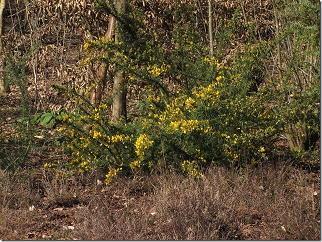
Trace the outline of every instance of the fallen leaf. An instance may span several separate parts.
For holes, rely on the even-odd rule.
[[[282,224],[281,228],[285,233],[286,231],[286,230],[284,226]]]
[[[44,136],[40,135],[35,135],[34,137],[38,139],[44,139]]]
[[[53,211],[63,211],[64,209],[65,208],[60,207],[58,208],[53,209]]]
[[[73,230],[76,228],[73,226],[63,226],[63,229],[66,230]]]

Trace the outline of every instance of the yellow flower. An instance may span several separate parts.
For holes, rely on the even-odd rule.
[[[179,121],[174,121],[170,122],[169,126],[170,130],[169,129],[170,132],[175,131],[180,131],[185,134],[192,133],[190,132],[197,131],[201,131],[205,133],[206,133],[210,132],[211,128],[209,126],[209,122],[206,120],[201,120],[203,121],[197,120],[177,120]]]
[[[203,175],[202,173],[199,169],[197,164],[196,161],[191,161],[185,160],[181,163],[181,167],[184,172],[193,177],[198,178],[203,177]]]
[[[142,159],[144,156],[145,151],[151,147],[153,145],[154,141],[149,138],[146,134],[141,134],[137,139],[135,142],[135,151],[138,157]]]
[[[82,60],[81,61],[81,65],[88,65],[92,60],[92,58],[88,57],[87,57]]]
[[[92,116],[93,119],[97,121],[101,120],[100,119],[100,115],[99,112],[95,111],[95,112]]]
[[[102,136],[101,132],[94,130],[93,133],[93,138],[95,139],[103,137]]]
[[[213,103],[217,101],[217,97],[218,97],[220,93],[217,89],[216,86],[219,84],[215,83],[213,83],[209,85],[198,90],[198,89],[193,91],[193,95],[197,96],[195,97],[202,100],[200,101],[204,101],[208,103]]]
[[[125,135],[115,135],[110,137],[110,141],[111,143],[115,143],[127,141],[131,138],[130,137]]]
[[[56,130],[61,133],[64,133],[62,132],[66,131],[66,127],[60,126],[62,127],[57,128]]]
[[[111,168],[107,174],[106,174],[105,178],[105,182],[106,184],[110,184],[113,180],[119,173],[122,169],[123,168]]]
[[[148,67],[148,71],[150,75],[151,74],[154,77],[158,77],[165,72],[166,72],[167,69],[165,65],[160,66],[160,67],[156,65],[155,65]]]
[[[223,76],[219,75],[221,76],[217,76],[216,79],[216,81],[220,81],[223,80]]]
[[[141,161],[139,160],[134,160],[134,161],[130,163],[130,168],[134,170],[135,169],[140,168],[141,164]]]
[[[79,168],[83,171],[89,171],[90,169],[90,162],[88,161],[84,161],[79,164]]]
[[[83,46],[83,49],[86,50],[90,47],[90,43],[89,42],[85,42]]]
[[[261,146],[258,151],[261,153],[264,153],[265,152],[265,148],[262,146]]]
[[[213,57],[209,57],[207,56],[203,58],[203,61],[208,64],[216,67],[218,64],[218,60],[217,60]]]
[[[105,36],[103,36],[99,38],[98,41],[94,41],[97,43],[103,44],[107,44],[111,42],[111,39]]]
[[[101,104],[99,107],[100,110],[104,110],[108,109],[108,106],[105,104]]]
[[[190,97],[185,100],[185,104],[187,108],[192,108],[195,103],[195,100],[192,98]]]

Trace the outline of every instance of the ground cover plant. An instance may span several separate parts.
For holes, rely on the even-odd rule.
[[[320,142],[319,3],[314,0],[265,0],[255,4],[251,1],[206,1],[174,0],[132,1],[86,0],[81,2],[70,0],[25,2],[7,0],[2,16],[4,25],[2,36],[0,84],[0,190],[1,204],[0,239],[85,239],[112,240],[127,239],[177,240],[320,239]]]

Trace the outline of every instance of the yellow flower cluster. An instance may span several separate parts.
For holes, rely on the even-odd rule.
[[[82,172],[89,171],[91,169],[90,164],[90,162],[88,161],[84,161],[80,163],[79,166],[79,167]]]
[[[262,146],[258,149],[258,153],[259,152],[261,157],[264,158],[266,158],[266,149]]]
[[[144,157],[145,151],[151,147],[153,145],[154,141],[149,138],[150,137],[145,134],[141,134],[137,139],[135,142],[135,151],[138,157],[141,159]]]
[[[134,170],[140,168],[141,164],[141,160],[135,160],[130,163],[130,168]]]
[[[237,151],[231,147],[230,146],[226,146],[224,149],[224,152],[226,156],[227,157],[232,161],[236,162],[237,161],[240,159],[239,151]]]
[[[165,111],[161,114],[160,114],[158,118],[159,118],[160,122],[164,122],[164,121],[176,119],[181,118],[183,118],[183,111],[179,106],[178,107],[174,101],[172,104],[168,105],[167,106]]]
[[[265,153],[265,148],[262,146],[261,146],[258,151],[261,153]]]
[[[97,121],[101,120],[101,116],[97,109],[95,109],[93,115],[92,113],[92,118],[96,121]]]
[[[213,57],[212,57],[207,56],[203,58],[203,61],[208,64],[213,66],[217,67],[218,63],[219,64],[218,60],[217,60]]]
[[[198,166],[196,162],[195,161],[191,161],[185,160],[181,163],[181,168],[184,172],[193,177],[198,178],[203,177],[203,176],[202,172],[198,169]]]
[[[107,184],[110,184],[113,180],[122,170],[122,168],[111,168],[107,174],[106,174],[104,182]]]
[[[189,108],[193,108],[196,102],[192,97],[188,97],[185,101],[186,108],[191,109]]]
[[[132,138],[130,136],[122,134],[118,134],[110,136],[105,136],[99,131],[95,130],[92,132],[92,136],[94,139],[98,139],[102,138],[105,142],[112,143],[119,143],[128,141]],[[85,138],[81,138],[82,140]]]
[[[49,163],[46,163],[42,166],[46,169],[48,169],[53,167],[53,164]]]
[[[112,143],[116,143],[128,141],[130,140],[130,137],[126,135],[120,134],[122,135],[114,135],[110,137],[109,138],[109,142]]]
[[[90,42],[86,41],[83,45],[83,50],[86,50],[84,51],[88,50],[91,45]]]
[[[185,134],[191,133],[193,131],[201,131],[205,133],[209,133],[211,130],[208,120],[177,120],[179,121],[174,121],[170,122],[169,126],[170,132],[175,131],[180,131]]]
[[[217,90],[216,83],[213,83],[209,85],[205,87],[204,86],[201,90],[197,90],[193,92],[194,95],[202,101],[206,101],[212,103],[217,100],[216,99],[219,95],[221,93]]]
[[[216,81],[220,81],[224,79],[225,78],[221,75],[217,76],[215,79]]]
[[[159,66],[155,65],[153,65],[149,67],[148,66],[148,70],[149,74],[150,74],[154,77],[159,77],[159,76],[167,71],[167,67],[164,65]]]
[[[100,110],[107,110],[108,108],[107,104],[100,104],[99,107]]]
[[[94,139],[98,139],[102,137],[102,133],[100,131],[94,130],[92,136]]]

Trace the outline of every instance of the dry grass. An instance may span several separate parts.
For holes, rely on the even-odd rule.
[[[268,168],[262,171],[258,170],[253,172],[246,170],[238,172],[229,171],[219,168],[215,168],[208,172],[204,179],[198,181],[175,175],[167,175],[150,178],[140,182],[140,195],[132,195],[129,186],[134,186],[131,181],[114,189],[110,188],[99,196],[93,198],[89,206],[78,214],[79,228],[76,232],[78,237],[84,239],[108,240],[121,239],[130,240],[134,239],[147,240],[159,239],[164,240],[216,240],[249,239],[270,240],[289,239],[316,240],[320,238],[319,207],[319,195],[314,195],[314,191],[319,191],[319,184],[313,181],[309,174],[286,166],[280,169]],[[146,191],[142,194],[142,189]]]
[[[34,176],[28,179],[21,175],[12,176],[2,172],[0,181],[1,205],[0,239],[72,239],[95,240],[254,240],[320,240],[320,175],[316,173],[311,173],[288,166],[281,166],[274,168],[269,167],[253,170],[247,169],[236,171],[219,168],[211,168],[203,179],[196,180],[175,174],[158,175],[131,180],[127,179],[120,179],[110,186],[100,188],[93,186],[82,186],[76,179],[60,180],[54,177],[45,176],[41,178],[42,185],[34,186],[35,180]],[[29,211],[31,204],[35,205],[35,210]]]

